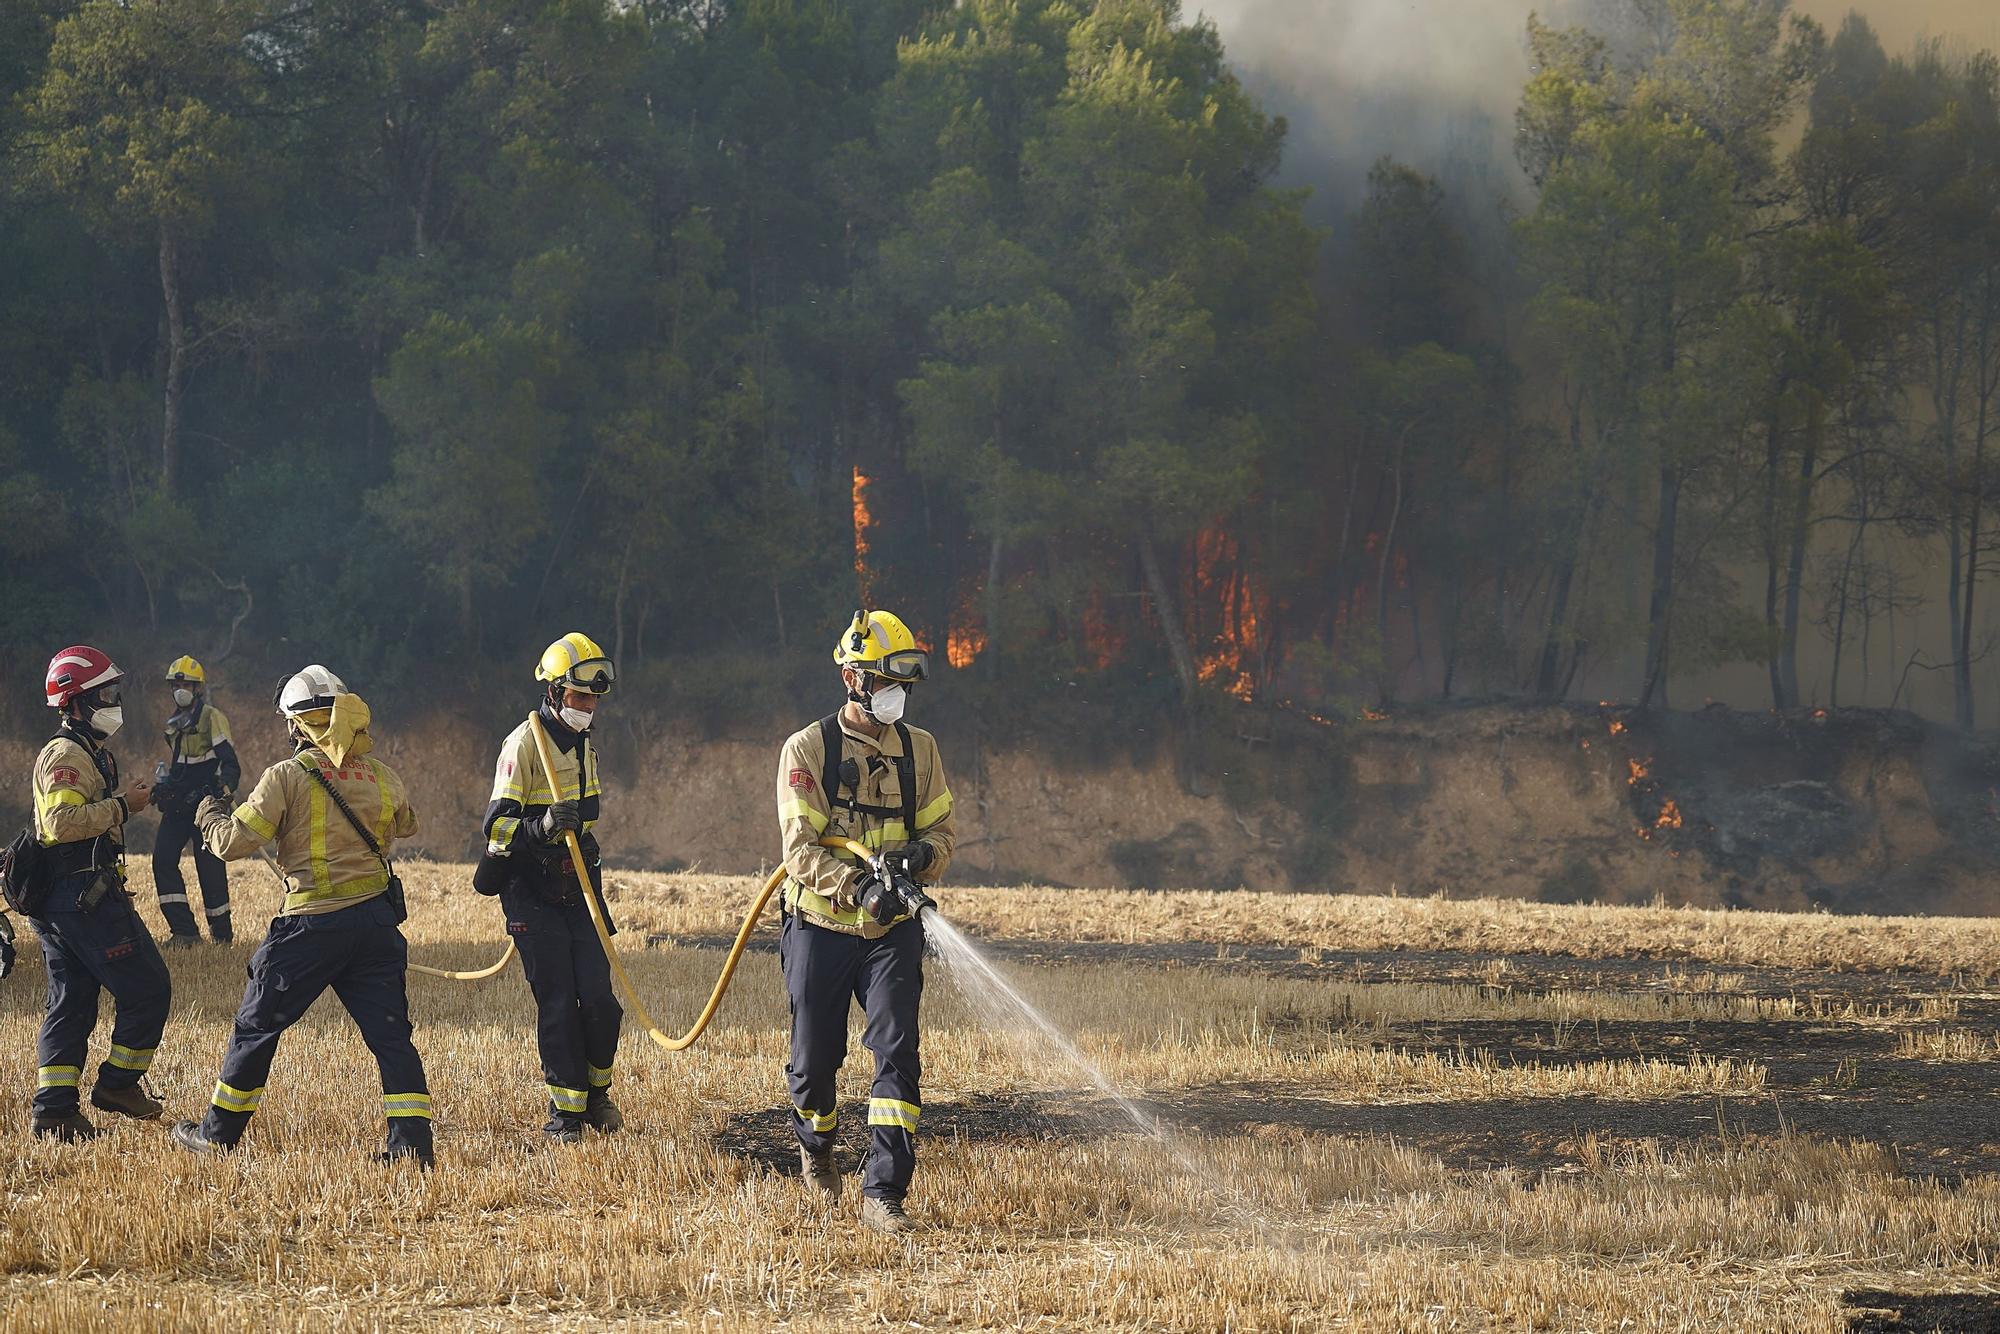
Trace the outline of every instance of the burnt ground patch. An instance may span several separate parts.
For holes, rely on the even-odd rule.
[[[1847,1328],[1855,1334],[1884,1334],[1888,1332],[1949,1331],[1953,1334],[2000,1334],[2000,1293],[1947,1293],[1917,1294],[1875,1290],[1854,1290],[1842,1294],[1842,1305],[1847,1311]]]
[[[1727,988],[1712,993],[1743,998],[1806,996],[1885,1002],[1957,992],[1995,979],[1957,979],[1932,973],[1895,970],[1770,967],[1651,955],[1612,958],[1482,951],[1321,951],[1309,960],[1296,948],[1193,941],[1138,943],[981,938],[978,946],[1002,963],[1055,967],[1112,964],[1205,970],[1303,980],[1493,985],[1498,970],[1501,985],[1517,992],[1568,990],[1668,995],[1711,995],[1713,989],[1689,985],[1688,978],[1728,978]],[[734,938],[721,935],[663,934],[647,937],[647,946],[726,950]],[[751,952],[776,953],[775,937],[768,933],[752,937]]]
[[[1372,1035],[1379,1046],[1489,1058],[1500,1065],[1558,1067],[1615,1060],[1725,1058],[1764,1066],[1767,1086],[1762,1094],[1634,1100],[1589,1096],[1377,1102],[1343,1100],[1340,1088],[1269,1082],[1132,1091],[1136,1101],[1167,1124],[1196,1135],[1331,1135],[1393,1138],[1464,1170],[1575,1171],[1590,1143],[1598,1153],[1647,1140],[1688,1147],[1795,1134],[1875,1143],[1892,1151],[1905,1174],[1952,1183],[1970,1174],[2000,1171],[2000,1061],[1915,1061],[1897,1055],[1898,1039],[1911,1030],[1945,1027],[1989,1035],[2000,1031],[2000,997],[1929,974],[1731,967],[1728,996],[1788,997],[1862,1006],[1905,1006],[1919,997],[1950,997],[1959,1013],[1940,1021],[1846,1022],[1837,1019],[1459,1020],[1397,1024]],[[1329,954],[1311,963],[1281,952],[1195,945],[1143,946],[990,942],[987,948],[1009,963],[1062,967],[1115,961],[1223,973],[1343,980],[1489,985],[1492,954]],[[925,1106],[924,1135],[982,1142],[1141,1134],[1111,1102],[1074,1091],[956,1098],[939,1089]],[[1669,959],[1588,960],[1551,956],[1506,956],[1505,992],[1608,991],[1684,996],[1689,964]],[[798,1171],[787,1112],[783,1108],[732,1117],[717,1138],[724,1150],[789,1173]],[[859,1107],[843,1109],[843,1163],[852,1163],[866,1145]],[[1300,1031],[1294,1041],[1324,1042],[1324,1032]]]

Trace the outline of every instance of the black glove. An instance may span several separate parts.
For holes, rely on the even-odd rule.
[[[0,912],[0,979],[4,979],[12,970],[16,961],[16,951],[13,943],[14,937],[11,921],[6,914]]]
[[[932,902],[912,880],[893,870],[887,877],[871,873],[864,888],[858,881],[859,905],[862,912],[885,928],[900,917],[915,916],[926,906],[932,906]]]
[[[580,830],[581,824],[577,802],[572,800],[554,802],[535,825],[535,832],[542,841],[550,843],[560,842],[562,832]]]
[[[927,843],[919,841],[906,844],[882,855],[886,866],[915,880],[937,859],[935,849]]]
[[[859,907],[869,896],[880,892],[882,877],[873,865],[862,867],[859,873],[846,888],[836,893],[833,898],[834,907],[844,910]]]

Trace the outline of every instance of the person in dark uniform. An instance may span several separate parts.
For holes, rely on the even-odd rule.
[[[866,1018],[863,1041],[876,1058],[868,1110],[870,1149],[863,1178],[861,1220],[876,1230],[898,1234],[915,1228],[903,1205],[913,1175],[921,1104],[918,1018],[922,989],[923,925],[897,907],[885,921],[863,907],[883,900],[877,882],[884,872],[922,884],[935,883],[949,864],[953,848],[952,799],[934,737],[902,721],[910,690],[927,676],[927,657],[902,621],[888,612],[859,612],[834,647],[848,701],[840,711],[795,733],[784,745],[777,773],[777,801],[787,876],[779,953],[793,1019],[788,1077],[803,1172],[816,1187],[836,1197],[841,1186],[833,1155],[837,1119],[836,1076],[846,1057],[849,1008],[858,1000]],[[882,859],[880,869],[819,844],[826,836],[856,839]]]
[[[204,795],[219,795],[227,802],[240,785],[241,770],[226,716],[208,700],[204,668],[190,656],[181,656],[167,669],[166,680],[172,686],[175,709],[164,727],[170,758],[160,766],[154,801],[162,817],[152,854],[156,894],[170,933],[168,947],[190,947],[200,941],[200,931],[190,905],[180,862],[183,850],[192,842],[195,867],[211,938],[221,944],[233,939],[227,867],[202,844],[195,824],[196,809]]]
[[[195,1153],[217,1153],[235,1147],[261,1103],[279,1039],[330,986],[345,1007],[378,1064],[386,1126],[386,1161],[410,1157],[428,1168],[433,1158],[431,1098],[409,1015],[406,991],[407,944],[398,926],[405,918],[401,889],[386,855],[394,840],[411,836],[418,826],[399,775],[370,754],[368,706],[325,667],[313,664],[287,680],[277,700],[296,749],[293,757],[267,768],[246,801],[232,811],[218,796],[204,799],[197,816],[205,843],[219,858],[237,861],[273,844],[288,887],[280,910],[250,963],[248,981],[211,1102],[201,1122],[183,1120],[173,1129],[174,1142]]]
[[[100,992],[109,991],[117,1005],[108,1056],[98,1069],[90,1100],[95,1108],[135,1119],[156,1119],[164,1108],[143,1086],[168,1018],[172,986],[166,965],[125,889],[124,825],[149,804],[152,785],[137,781],[120,791],[118,765],[105,743],[122,726],[122,672],[97,648],[79,645],[64,649],[50,661],[45,684],[47,703],[61,712],[61,729],[38,754],[32,779],[35,827],[49,864],[45,893],[30,917],[41,941],[47,974],[46,1012],[40,1035],[38,1076],[31,1117],[32,1133],[66,1142],[87,1140],[101,1133],[79,1111],[79,1084],[90,1037],[97,1021]]]
[[[513,729],[501,746],[484,824],[488,847],[475,876],[475,888],[499,898],[537,1008],[537,1041],[550,1107],[543,1133],[556,1142],[578,1143],[585,1127],[612,1134],[623,1127],[623,1117],[609,1095],[623,1012],[614,994],[608,962],[583,895],[594,894],[608,931],[615,932],[603,898],[601,858],[593,832],[602,799],[595,750],[588,739],[596,710],[616,679],[612,664],[590,637],[574,631],[546,648],[535,673],[544,688],[536,712],[550,739],[555,760],[554,785],[544,772],[528,720]],[[577,831],[592,883],[579,886],[563,834]]]

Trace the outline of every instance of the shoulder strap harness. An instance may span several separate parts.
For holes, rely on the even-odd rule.
[[[842,760],[844,734],[840,725],[839,714],[835,712],[820,721],[823,745],[822,785],[831,806],[885,820],[898,816],[902,819],[907,839],[916,839],[917,798],[912,740],[907,725],[899,721],[893,725],[901,743],[902,753],[892,759],[899,776],[902,804],[896,808],[860,804],[855,796],[843,796],[844,790],[858,795],[859,769],[855,762]]]

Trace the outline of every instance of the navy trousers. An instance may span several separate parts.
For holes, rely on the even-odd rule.
[[[233,937],[227,869],[223,861],[207,851],[198,834],[192,809],[163,810],[151,860],[161,911],[173,935],[198,938],[201,934],[190,904],[180,863],[183,850],[192,842],[195,868],[211,936],[218,942],[229,942]]]
[[[609,1089],[623,1014],[615,995],[608,961],[580,895],[573,903],[559,904],[516,881],[500,894],[511,940],[516,944],[537,1010],[537,1043],[553,1115],[577,1118],[584,1113],[590,1091]]]
[[[832,1147],[837,1124],[836,1077],[846,1058],[849,1006],[858,1001],[865,1015],[863,1043],[875,1057],[875,1074],[868,1106],[870,1150],[864,1172],[863,1195],[900,1201],[906,1194],[914,1171],[920,1102],[919,1012],[922,990],[923,927],[918,919],[904,922],[876,940],[825,929],[787,912],[781,929],[780,956],[792,1017],[791,1056],[786,1068],[799,1143],[816,1154]]]
[[[98,1084],[110,1089],[136,1085],[152,1062],[169,1013],[171,978],[157,947],[116,878],[102,872],[73,878],[52,890],[43,916],[33,919],[46,963],[47,1003],[38,1045],[38,1077],[32,1112],[39,1117],[61,1116],[78,1110],[81,1071],[99,1011],[100,992],[109,991],[116,1005],[109,1054],[97,1071]],[[98,876],[113,879],[99,902],[90,909],[80,908],[77,894]]]
[[[385,895],[329,914],[276,917],[248,967],[249,979],[202,1131],[205,1138],[227,1145],[236,1144],[261,1102],[279,1039],[330,986],[356,1024],[379,1066],[389,1146],[432,1149],[431,1103],[421,1059],[413,1043],[405,986],[407,946],[398,925],[403,916]]]

